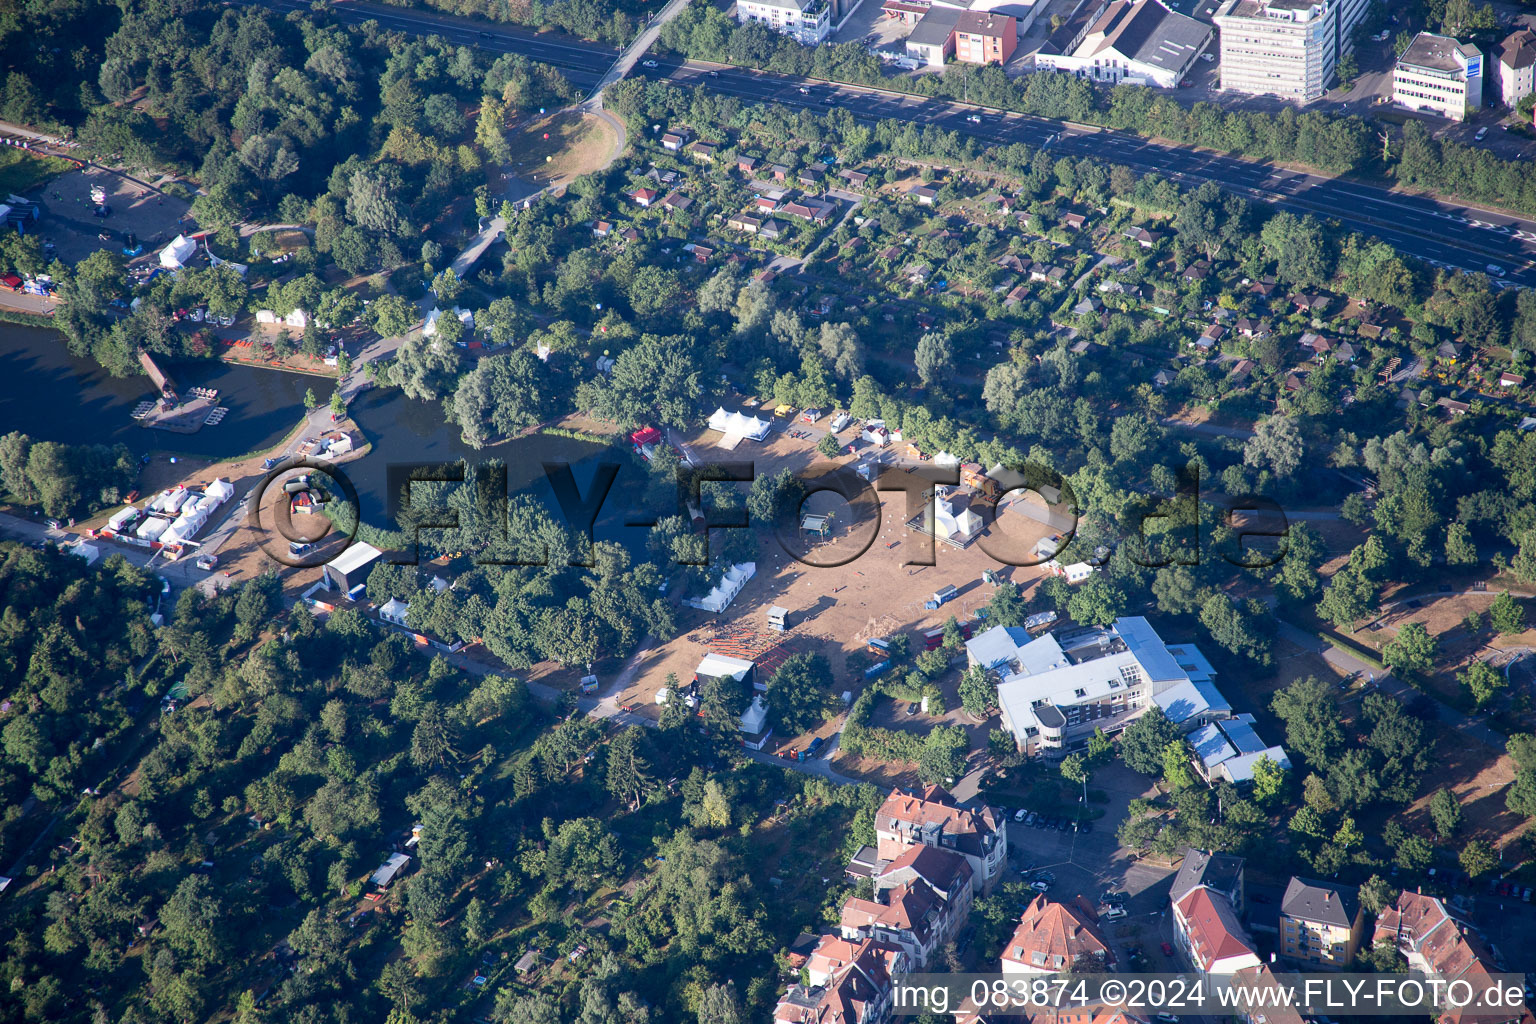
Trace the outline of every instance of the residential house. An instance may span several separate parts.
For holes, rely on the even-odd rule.
[[[679,152],[687,141],[687,133],[683,130],[670,130],[661,136],[661,142],[664,149],[671,152]]]
[[[1119,617],[1112,626],[1031,637],[1023,631],[995,627],[966,642],[969,663],[1005,674],[997,689],[1004,727],[1011,732],[1020,749],[1032,755],[1061,756],[1085,745],[1097,729],[1114,735],[1147,711],[1159,694],[1196,679],[1209,683],[1213,675],[1205,659],[1182,658],[1163,642],[1144,617]]]
[[[1244,358],[1237,361],[1232,368],[1229,375],[1234,383],[1240,384],[1248,380],[1255,366],[1252,360]]]
[[[1199,886],[1172,904],[1174,932],[1180,955],[1193,970],[1209,974],[1231,974],[1245,968],[1257,968],[1261,963],[1252,941],[1240,923],[1236,910],[1224,897],[1203,886]]]
[[[1536,34],[1530,27],[1523,27],[1509,34],[1494,50],[1498,60],[1498,91],[1500,101],[1506,106],[1514,108],[1522,100],[1536,91]]]
[[[1052,974],[1063,971],[1096,972],[1111,968],[1114,962],[1114,955],[1106,938],[1099,929],[1094,908],[1080,898],[1072,901],[1052,902],[1043,893],[1027,904],[1015,931],[1004,947],[1001,958],[1001,973],[1006,974]]]
[[[745,214],[737,214],[727,221],[728,228],[752,234],[756,234],[762,226],[762,222],[759,218]]]
[[[1440,899],[1405,890],[1392,907],[1386,908],[1378,915],[1372,942],[1393,942],[1406,959],[1410,970],[1467,982],[1479,990],[1489,983],[1489,975],[1498,972],[1500,965],[1482,935],[1472,926],[1449,910]],[[1443,1024],[1531,1024],[1531,1010],[1523,1008],[1503,1012],[1472,1008],[1448,1008],[1437,1018]]]
[[[961,13],[956,9],[938,4],[931,4],[920,16],[915,26],[905,39],[904,48],[907,56],[922,65],[932,67],[942,67],[947,57],[954,55],[956,46],[955,29]]]
[[[692,204],[693,200],[690,198],[674,191],[667,196],[662,202],[663,208],[669,211],[678,212],[686,211]]]
[[[759,162],[758,158],[751,156],[739,155],[737,161],[737,170],[744,174],[753,174]]]
[[[787,181],[789,173],[788,166],[776,164],[770,168],[770,173],[774,181],[782,183]]]
[[[1252,283],[1249,288],[1249,293],[1259,298],[1268,300],[1275,294],[1279,287],[1276,278],[1268,276]]]
[[[1191,344],[1202,352],[1208,352],[1214,348],[1225,333],[1225,328],[1214,324],[1205,328],[1201,335]]]
[[[824,200],[807,197],[796,200],[792,200],[783,204],[778,212],[804,220],[819,224],[825,223],[836,211],[835,205]]]
[[[1018,26],[1015,17],[991,11],[967,10],[960,12],[953,30],[955,59],[961,63],[982,64],[1006,64],[1013,54],[1018,42]]]
[[[657,197],[658,193],[652,189],[643,187],[634,189],[630,194],[630,198],[638,205],[642,207],[650,207]]]
[[[1244,858],[1224,853],[1203,851],[1192,848],[1187,850],[1170,890],[1170,901],[1176,904],[1196,888],[1204,887],[1227,900],[1241,914],[1246,902]]]
[[[826,168],[824,164],[812,164],[802,169],[797,176],[797,181],[802,187],[813,188],[822,181]]]
[[[1299,293],[1292,296],[1292,301],[1298,311],[1320,316],[1325,312],[1332,303],[1330,297],[1320,294],[1313,294]]]
[[[600,220],[594,223],[592,230],[593,236],[599,238],[605,238],[612,232],[612,224],[604,220]]]
[[[1462,343],[1447,341],[1440,344],[1436,349],[1435,358],[1437,362],[1454,365],[1464,356],[1466,348]]]
[[[1356,888],[1335,883],[1310,880],[1292,876],[1281,901],[1279,919],[1280,952],[1288,958],[1326,967],[1341,968],[1352,962],[1359,947],[1364,928],[1364,913]]]
[[[1070,212],[1063,215],[1060,222],[1063,227],[1076,231],[1082,229],[1086,224],[1086,217],[1080,213]]]
[[[1510,371],[1504,371],[1499,374],[1498,385],[1501,389],[1517,389],[1523,387],[1525,382],[1524,376]]]
[[[759,195],[754,200],[753,207],[760,212],[767,213],[775,212],[779,207],[779,199],[771,195]]]
[[[965,888],[966,898],[962,903],[952,904],[919,877],[911,881],[881,892],[882,900],[851,898],[843,905],[840,920],[841,935],[846,940],[870,939],[881,944],[902,948],[914,970],[924,970],[932,962],[935,952],[946,943],[955,939],[966,919],[960,908],[970,906],[970,889]]]
[[[720,144],[713,142],[702,140],[693,143],[687,147],[687,152],[695,161],[703,163],[712,163]]]
[[[966,915],[975,896],[975,874],[966,858],[958,852],[930,846],[916,845],[905,849],[893,859],[880,857],[880,848],[876,847],[876,863],[871,878],[877,901],[882,892],[910,884],[919,879],[954,906],[957,914]]]
[[[907,194],[913,197],[921,205],[934,206],[938,192],[936,188],[929,184],[919,184],[908,189]]]
[[[892,976],[909,970],[905,955],[899,948],[885,946],[867,939],[854,943],[829,934],[823,937],[804,967],[807,983],[792,984],[774,1009],[774,1024],[880,1024],[888,1019],[892,1001]]]
[[[1255,338],[1266,332],[1263,322],[1245,317],[1237,319],[1233,326],[1234,331],[1246,338]]]
[[[763,221],[758,233],[762,237],[771,240],[776,240],[782,237],[785,231],[785,226],[780,222],[772,218],[768,218]]]
[[[1339,362],[1347,364],[1353,362],[1357,355],[1358,350],[1351,342],[1343,341],[1336,345],[1333,351],[1334,358]]]
[[[980,893],[990,892],[1006,866],[1006,824],[991,808],[971,809],[963,807],[947,791],[936,785],[929,785],[916,795],[894,788],[876,813],[877,848],[882,859],[893,859],[913,847],[929,847],[956,853],[964,857],[973,875],[973,886]]]
[[[1165,388],[1175,380],[1175,374],[1165,368],[1157,371],[1153,376],[1152,381],[1155,387],[1160,388]]]
[[[1310,352],[1315,359],[1320,362],[1332,349],[1332,343],[1325,337],[1319,334],[1311,332],[1305,332],[1298,340],[1298,346]]]
[[[1197,259],[1187,266],[1181,276],[1185,282],[1196,282],[1205,280],[1211,272],[1211,265],[1206,259]]]
[[[902,275],[915,285],[923,285],[931,278],[932,268],[927,263],[915,263],[906,268]]]
[[[775,31],[789,36],[804,46],[818,46],[829,37],[833,29],[833,5],[826,0],[739,0],[735,8],[739,22],[744,25],[753,22],[764,24]]]
[[[870,176],[869,172],[863,170],[850,168],[845,168],[839,172],[839,176],[848,182],[852,187],[859,188],[863,188]]]
[[[1145,249],[1151,249],[1163,237],[1161,233],[1151,231],[1139,226],[1126,229],[1123,236]]]
[[[899,259],[904,254],[904,250],[900,245],[892,244],[881,250],[877,254],[880,259],[887,261],[893,261]]]
[[[691,242],[684,245],[684,251],[690,253],[695,261],[701,263],[706,263],[714,253],[714,249],[709,246]]]
[[[1445,397],[1437,399],[1436,406],[1450,414],[1452,418],[1467,414],[1470,410],[1470,404]]]
[[[642,237],[637,229],[632,226],[620,233],[620,238],[626,242],[636,242]]]
[[[1019,273],[1026,273],[1031,263],[1029,259],[1020,257],[1012,253],[1007,253],[993,261],[996,266]]]

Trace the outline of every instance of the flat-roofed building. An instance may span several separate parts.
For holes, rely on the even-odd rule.
[[[832,31],[832,8],[827,0],[738,0],[737,7],[738,20],[742,25],[754,22],[764,24],[776,31],[789,36],[804,45],[819,45],[829,37]]]
[[[1421,31],[1393,66],[1392,103],[1417,111],[1427,112],[1456,121],[1462,121],[1470,111],[1482,107],[1484,56],[1474,44],[1460,42],[1452,37]]]
[[[1370,7],[1370,0],[1226,0],[1213,16],[1220,35],[1220,88],[1253,95],[1274,95],[1297,103],[1308,103],[1320,98],[1335,81],[1339,59],[1353,50],[1352,31]]]
[[[1051,66],[1104,82],[1145,84],[1174,89],[1210,44],[1214,33],[1210,25],[1169,10],[1158,0],[1113,0],[1091,24],[1073,52],[1050,59]]]

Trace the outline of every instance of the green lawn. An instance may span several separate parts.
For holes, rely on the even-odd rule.
[[[74,164],[61,158],[40,156],[10,147],[0,147],[0,193],[23,193],[56,175],[72,169]]]

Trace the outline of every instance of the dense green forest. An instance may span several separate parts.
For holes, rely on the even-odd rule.
[[[6,894],[7,940],[0,1005],[7,1020],[192,1021],[231,1011],[238,1021],[442,1020],[444,1009],[503,1022],[733,1020],[772,1001],[777,975],[772,956],[821,913],[825,887],[795,881],[769,896],[766,876],[841,855],[825,835],[870,836],[872,788],[834,787],[775,768],[720,771],[722,749],[673,714],[656,730],[605,731],[604,724],[577,716],[558,723],[518,679],[465,674],[347,610],[318,623],[303,604],[283,610],[275,578],[263,577],[210,600],[189,589],[158,633],[148,622],[154,579],[114,557],[94,569],[66,554],[7,546],[0,567],[6,673],[1,855],[7,863],[39,842]],[[412,869],[378,904],[363,900],[368,875],[413,833]],[[510,968],[529,947],[542,950],[537,995]],[[475,972],[494,977],[493,997],[463,983]]]

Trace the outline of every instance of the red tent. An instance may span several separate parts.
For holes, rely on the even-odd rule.
[[[638,446],[657,443],[661,440],[661,434],[655,427],[646,427],[636,431],[629,436],[632,443]]]

